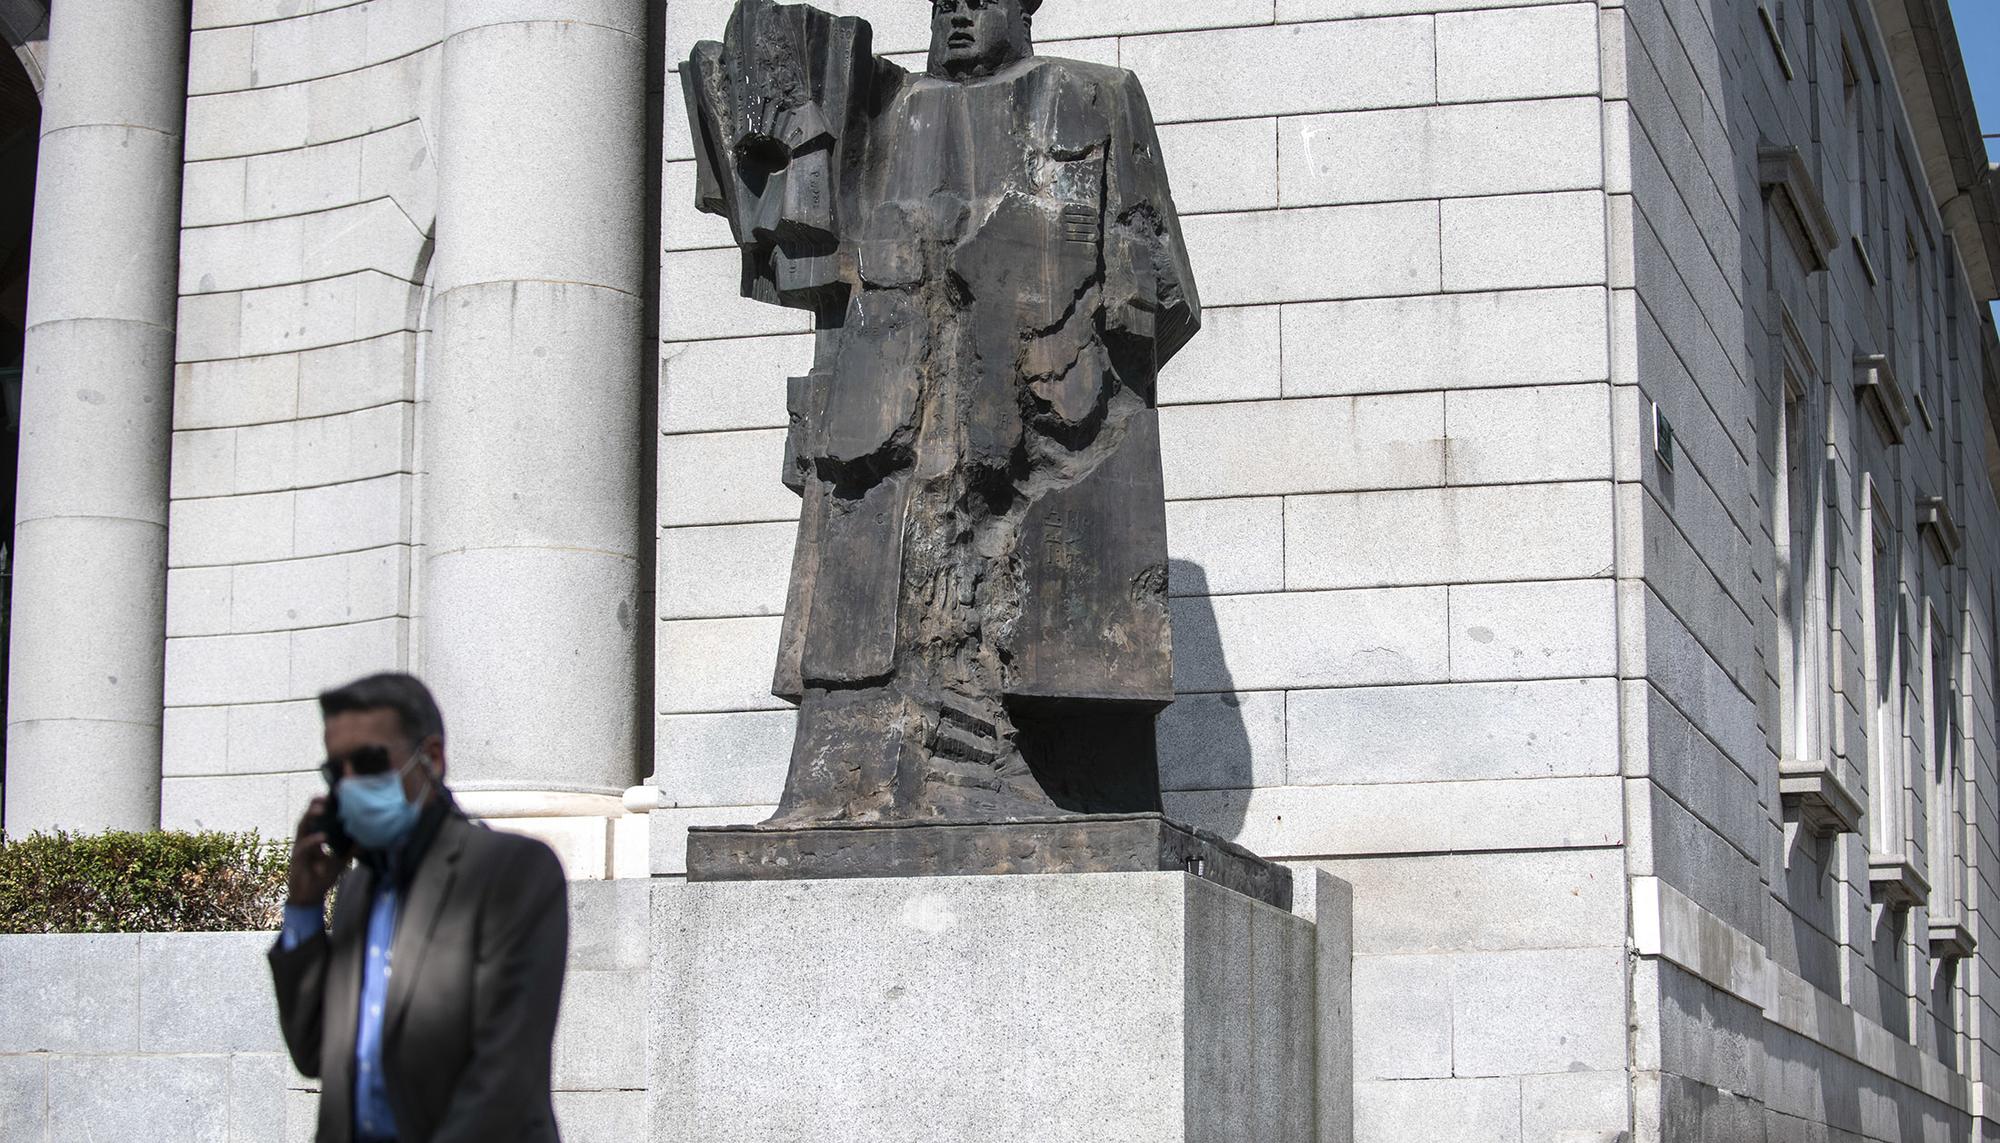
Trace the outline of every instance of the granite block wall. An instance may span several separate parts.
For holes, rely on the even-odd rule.
[[[412,656],[416,396],[437,181],[432,157],[443,6],[428,0],[301,4],[267,0],[202,0],[193,5],[170,518],[162,821],[167,828],[255,828],[282,835],[318,781],[316,691],[368,671],[409,666]]]
[[[1753,950],[1776,994],[1716,992],[1714,971],[1691,981],[1645,962],[1634,982],[1639,1138],[1721,1137],[1738,1123],[1769,1138],[1966,1139],[1976,1113],[1991,1114],[1983,883],[1972,876],[1981,802],[1990,802],[1993,598],[1986,362],[1992,353],[1959,246],[1936,212],[1904,94],[1922,72],[1895,33],[1904,6],[1629,0],[1605,10],[1621,62],[1612,111],[1628,150],[1628,182],[1610,209],[1632,268],[1614,295],[1613,357],[1629,369],[1627,407],[1650,443],[1654,407],[1673,428],[1673,449],[1641,448],[1619,494],[1622,560],[1635,581],[1621,599],[1632,871],[1684,896],[1703,930]],[[1822,837],[1807,817],[1827,784],[1853,804]],[[1949,938],[1957,925],[1980,945],[1971,960]],[[1927,497],[1941,497],[1957,529],[1940,528]]]
[[[142,1139],[190,1143],[309,1143],[315,1132],[318,1084],[293,1070],[280,1034],[265,953],[275,938],[272,933],[0,935],[0,1008],[9,1014],[0,1031],[0,1134],[11,1143],[62,1143],[85,1139]],[[570,953],[556,1044],[553,1087],[560,1131],[572,1143],[628,1141],[645,1137],[647,970],[650,886],[643,880],[572,885]]]

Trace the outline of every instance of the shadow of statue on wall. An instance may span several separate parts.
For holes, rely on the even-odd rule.
[[[1204,567],[1188,559],[1171,559],[1169,572],[1177,689],[1176,703],[1160,715],[1158,726],[1160,781],[1169,816],[1233,840],[1238,839],[1246,819],[1249,792],[1256,786],[1253,750],[1242,697],[1234,692]]]

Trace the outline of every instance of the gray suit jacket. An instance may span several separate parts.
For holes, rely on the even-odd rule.
[[[551,1095],[552,1045],[563,981],[568,935],[567,894],[563,871],[550,848],[536,840],[477,827],[454,811],[445,816],[406,889],[394,942],[383,1034],[383,1064],[401,1143],[557,1143]],[[322,1079],[318,1143],[352,1143],[354,1054],[373,873],[357,864],[340,881],[330,931],[287,951],[278,946],[269,953],[283,1033],[299,1072]]]

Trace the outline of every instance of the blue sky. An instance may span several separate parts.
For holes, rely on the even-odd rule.
[[[2000,0],[1951,0],[1951,8],[1969,73],[1984,133],[2000,133]],[[2000,140],[1988,140],[1989,154],[2000,159]]]
[[[1951,0],[1950,4],[1978,109],[1982,134],[2000,133],[2000,0]],[[1987,139],[1989,159],[2000,159],[2000,139]],[[2000,304],[1995,305],[1996,320],[2000,320]]]

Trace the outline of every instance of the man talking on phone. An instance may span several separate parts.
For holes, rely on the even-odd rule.
[[[552,1050],[568,940],[567,886],[557,857],[540,841],[488,830],[467,821],[444,784],[446,761],[443,719],[427,687],[407,674],[380,674],[321,694],[328,792],[307,805],[292,850],[283,929],[270,957],[284,1037],[299,1072],[321,1079],[318,1143],[554,1143],[558,1139],[550,1093]],[[327,895],[339,882],[330,924],[324,920]]]

